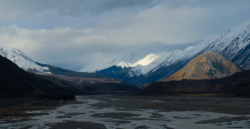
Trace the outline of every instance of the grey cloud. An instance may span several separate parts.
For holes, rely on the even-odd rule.
[[[69,2],[58,3],[60,8],[58,12],[64,14],[76,15],[80,15],[84,13],[99,14],[104,12],[113,10],[115,9],[127,7],[142,6],[146,4],[151,2],[153,0],[95,0],[87,1],[79,0],[75,0],[75,1],[68,3]]]
[[[0,7],[0,11],[2,12],[0,16],[11,19],[20,18],[24,16],[27,16],[37,14],[45,13],[47,12],[52,13],[56,13],[62,15],[70,15],[74,16],[90,14],[101,14],[105,12],[113,10],[118,8],[122,8],[138,6],[142,6],[146,4],[151,2],[153,0],[24,0],[20,1],[14,0],[0,0],[1,4]]]
[[[237,4],[246,2],[247,3],[250,1],[248,0],[239,0],[241,1],[235,0],[164,0],[160,2],[165,4],[163,5],[165,5],[172,8],[176,8],[185,6],[194,7],[203,7],[201,8],[207,7],[222,6],[220,7],[230,4]]]

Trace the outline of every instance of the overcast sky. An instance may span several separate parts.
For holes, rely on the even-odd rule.
[[[49,64],[73,70],[78,70],[85,66],[89,62],[103,58],[112,58],[113,56],[122,55],[128,53],[170,51],[177,49],[183,49],[188,46],[197,44],[213,36],[221,33],[241,23],[250,18],[250,0],[0,0],[0,45],[6,47],[13,47],[19,49],[34,60],[41,63]]]

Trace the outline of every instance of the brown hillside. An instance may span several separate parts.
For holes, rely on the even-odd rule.
[[[192,79],[196,80],[207,79],[215,79],[229,76],[237,72],[243,71],[244,70],[238,67],[234,64],[230,62],[223,57],[215,53],[211,52],[207,52],[200,55],[193,59],[183,68],[167,78],[161,81],[163,81],[164,82],[176,80],[178,81],[184,79]]]
[[[82,95],[91,95],[108,94],[126,94],[139,92],[140,90],[139,88],[132,86],[113,81],[114,82],[104,81],[99,83],[87,84],[80,84],[72,82],[71,81],[69,76],[69,80],[59,79],[58,80],[57,76],[48,76],[33,74],[35,76],[44,80],[50,81],[54,83],[63,87],[71,87],[75,88],[75,91],[77,91],[77,94]]]
[[[60,75],[52,74],[42,74],[45,76],[49,76],[54,77],[61,80],[64,80],[80,84],[89,84],[104,83],[120,83],[121,81],[122,80],[111,78],[91,78],[87,77],[89,78],[83,77],[72,77]]]

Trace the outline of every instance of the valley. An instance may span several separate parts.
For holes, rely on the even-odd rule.
[[[250,4],[250,0],[233,1],[200,1],[192,0],[188,1],[176,0],[155,1],[151,0],[126,0],[121,1],[115,0],[75,0],[71,1],[59,0],[47,1],[39,0],[37,1],[1,1],[0,28],[0,129],[231,129],[250,129],[250,18]]]

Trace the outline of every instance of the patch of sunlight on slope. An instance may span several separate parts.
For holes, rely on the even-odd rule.
[[[127,67],[134,67],[138,65],[145,66],[151,63],[156,60],[156,59],[160,57],[161,56],[151,53],[147,55],[143,58],[132,64],[133,63],[125,62],[123,61],[117,64],[117,66],[121,66],[122,68]]]

